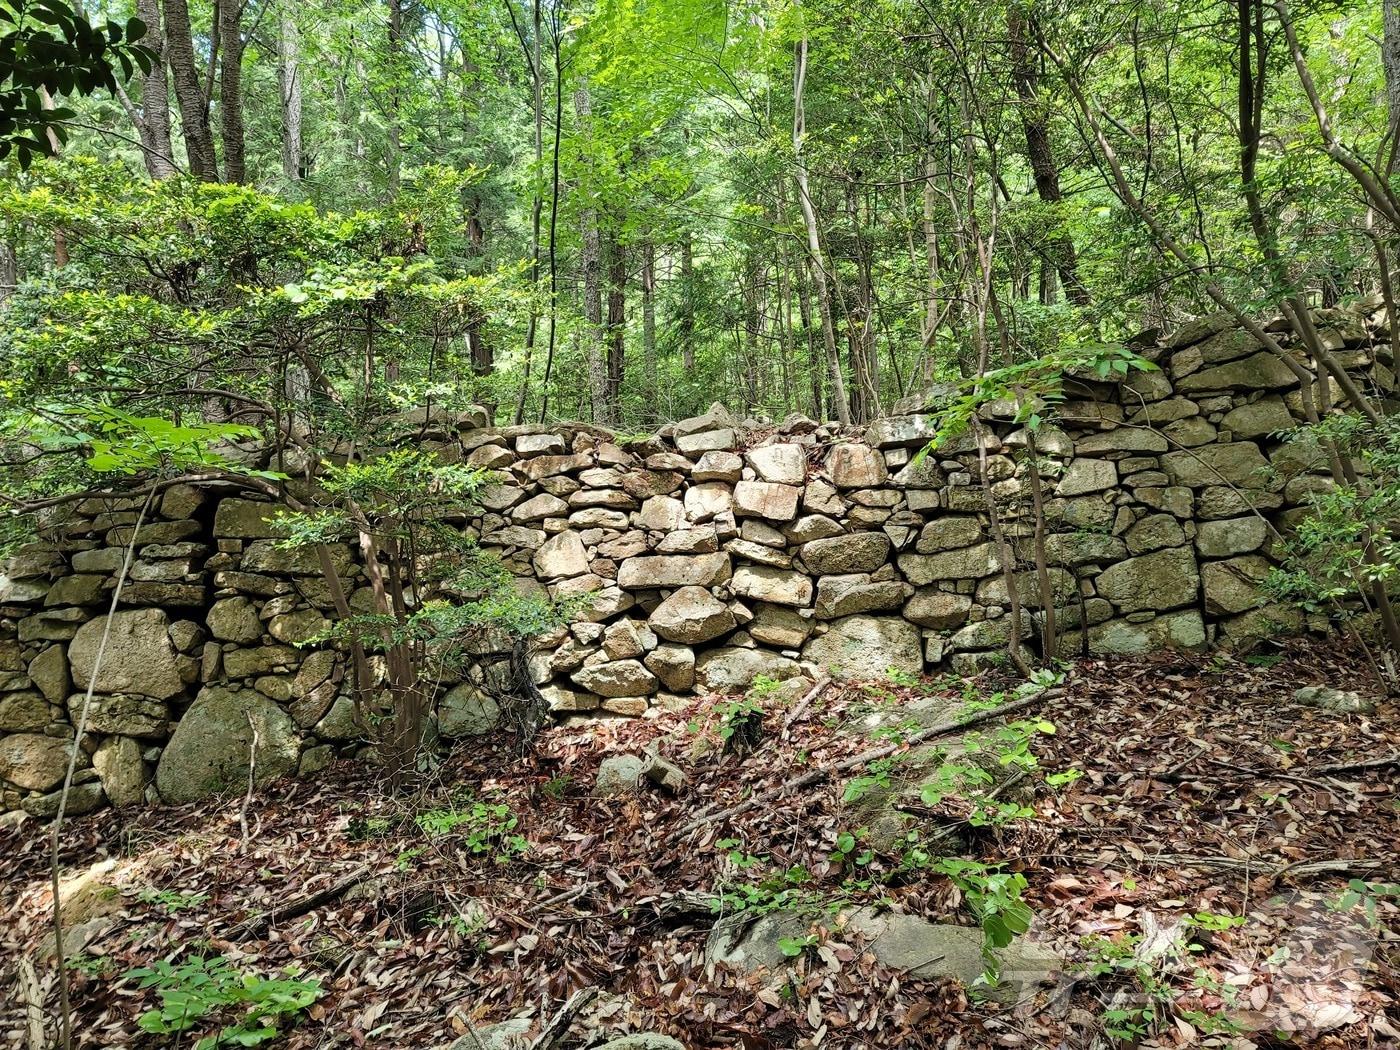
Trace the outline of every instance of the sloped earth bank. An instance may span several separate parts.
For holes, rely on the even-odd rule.
[[[244,808],[243,799],[122,815],[107,811],[73,821],[62,854],[83,947],[72,970],[79,1046],[177,1046],[140,1032],[135,1021],[155,1000],[122,973],[178,952],[227,955],[239,967],[267,975],[292,964],[322,981],[326,993],[281,1045],[293,1047],[443,1047],[477,1027],[518,1015],[537,1026],[579,987],[603,991],[576,1019],[566,1045],[593,1046],[632,1031],[668,1033],[690,1048],[1114,1046],[1105,1030],[1142,1022],[1143,987],[1159,987],[1156,1029],[1139,1046],[1381,1047],[1398,1045],[1396,898],[1379,894],[1342,909],[1349,878],[1397,882],[1396,704],[1381,700],[1372,713],[1335,713],[1299,704],[1294,691],[1310,683],[1369,691],[1361,663],[1331,647],[1295,642],[1273,667],[1194,655],[1076,665],[1059,691],[1016,715],[1050,719],[1059,730],[1034,742],[1042,767],[999,797],[1028,800],[1036,815],[994,831],[958,825],[959,802],[907,802],[905,818],[955,831],[962,852],[1024,874],[1035,919],[1028,941],[1065,961],[1049,984],[989,1000],[931,973],[942,963],[877,949],[852,913],[884,901],[883,924],[972,923],[946,876],[899,872],[895,855],[844,868],[830,859],[839,835],[869,814],[842,802],[842,781],[813,785],[733,818],[679,833],[704,808],[721,809],[814,767],[865,750],[895,729],[999,688],[994,680],[831,686],[809,705],[772,702],[759,750],[741,760],[721,754],[712,698],[654,719],[581,723],[550,729],[524,759],[509,738],[456,750],[412,801],[384,799],[364,766],[337,765],[313,781],[277,781]],[[710,894],[798,866],[810,873],[801,899],[820,902],[800,957],[779,977],[706,964]],[[20,958],[41,959],[47,897],[47,840],[30,825],[0,837],[0,869],[10,902],[0,937],[10,989]],[[428,836],[416,816],[466,808],[471,797],[510,807],[529,850],[512,858],[505,843],[475,855],[465,830]],[[676,795],[655,784],[606,800],[591,795],[601,761],[651,746],[682,769],[688,780]],[[359,875],[356,887],[269,929],[259,917]],[[8,994],[0,1028],[5,1045],[24,1045],[23,997]],[[53,968],[39,965],[45,1010],[55,1016]],[[1065,787],[1046,786],[1043,775],[1076,767],[1085,775]],[[1172,945],[1185,939],[1200,946],[1182,958]],[[730,854],[761,858],[740,869]]]

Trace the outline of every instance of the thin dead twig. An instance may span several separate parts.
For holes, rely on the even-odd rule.
[[[240,856],[245,852],[249,835],[248,814],[252,801],[255,785],[256,758],[259,734],[250,710],[245,712],[251,733],[251,740],[249,750],[249,767],[246,793],[239,814],[239,822],[241,835],[238,852]]]
[[[48,1044],[44,1026],[43,995],[35,968],[28,956],[22,956],[16,965],[17,975],[17,997],[25,1012],[26,1050],[46,1050]]]
[[[274,908],[261,916],[248,920],[233,929],[231,936],[239,939],[251,936],[260,936],[275,924],[296,918],[340,897],[351,889],[370,878],[374,871],[369,865],[362,865],[343,878],[327,887],[296,900]]]
[[[1400,751],[1383,757],[1360,761],[1337,763],[1316,767],[1312,771],[1325,774],[1362,771],[1372,769],[1382,768],[1393,765],[1400,765]]]
[[[531,1045],[530,1050],[554,1050],[567,1034],[576,1015],[598,996],[600,990],[595,986],[589,986],[574,993],[547,1023],[539,1035]]]
[[[817,681],[807,692],[792,709],[785,720],[780,735],[780,739],[785,740],[790,738],[792,726],[801,720],[815,701],[831,686],[833,679],[828,676]]]

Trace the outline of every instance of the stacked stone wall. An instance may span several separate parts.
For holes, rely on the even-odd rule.
[[[1303,419],[1296,375],[1223,317],[1209,317],[1146,350],[1162,367],[1118,382],[1076,377],[1035,433],[1011,421],[1011,405],[986,405],[979,440],[967,433],[922,458],[943,396],[937,390],[901,401],[896,414],[858,432],[793,416],[778,425],[735,418],[721,406],[630,442],[590,426],[489,428],[482,413],[415,412],[385,423],[443,456],[499,472],[469,528],[517,576],[521,588],[585,597],[577,622],[538,643],[528,665],[554,711],[637,717],[689,693],[742,691],[758,673],[777,679],[827,672],[859,678],[942,669],[968,673],[1002,657],[1012,621],[981,470],[1015,553],[1028,645],[1038,644],[1029,457],[1033,441],[1044,488],[1048,555],[1063,654],[1138,654],[1165,647],[1236,645],[1305,628],[1297,609],[1270,603],[1259,585],[1272,567],[1274,545],[1312,493],[1330,484],[1325,464],[1280,438]],[[179,485],[162,493],[143,528],[101,665],[96,658],[113,586],[140,509],[139,499],[86,500],[13,558],[0,582],[0,809],[52,814],[85,689],[95,689],[71,808],[186,800],[242,786],[256,728],[259,778],[316,770],[359,745],[343,653],[309,645],[334,613],[314,555],[277,549],[270,505],[221,489]],[[1371,396],[1389,400],[1395,385],[1388,329],[1380,310],[1318,311],[1320,334]],[[436,727],[447,738],[486,731],[495,723],[503,659],[487,652],[461,682],[444,682],[435,703]],[[331,552],[353,606],[368,611],[368,586],[349,546]]]

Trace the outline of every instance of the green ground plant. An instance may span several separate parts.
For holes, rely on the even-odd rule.
[[[144,1031],[158,1035],[174,1035],[220,1022],[220,1018],[233,1017],[214,1034],[202,1036],[194,1043],[193,1050],[210,1050],[222,1046],[254,1047],[278,1038],[281,1026],[295,1025],[323,992],[318,979],[301,979],[293,969],[274,979],[236,970],[226,957],[191,956],[178,963],[162,960],[126,973],[125,978],[136,980],[139,990],[155,989],[161,1005],[142,1014],[138,1022]]]
[[[431,838],[452,837],[473,854],[487,856],[496,863],[506,864],[528,852],[529,844],[527,839],[515,831],[520,821],[507,805],[477,801],[464,808],[431,809],[417,814],[415,822],[422,832]]]

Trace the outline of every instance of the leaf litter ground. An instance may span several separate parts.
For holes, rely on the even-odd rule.
[[[939,698],[954,712],[971,691],[965,681],[830,686],[806,711],[769,710],[763,745],[742,760],[721,753],[714,697],[653,719],[580,722],[546,730],[524,756],[509,736],[459,745],[411,798],[385,798],[366,765],[342,762],[311,780],[269,784],[244,812],[243,798],[74,819],[63,832],[65,878],[102,864],[116,888],[87,893],[92,921],[73,936],[87,942],[70,963],[78,1046],[167,1046],[135,1024],[154,999],[124,973],[177,953],[227,956],[237,967],[269,976],[291,965],[322,982],[323,998],[279,1046],[437,1048],[472,1026],[531,1012],[541,1023],[581,986],[604,990],[573,1028],[573,1046],[632,1030],[668,1031],[693,1048],[1218,1046],[1399,1047],[1397,899],[1378,889],[1348,896],[1349,884],[1400,882],[1400,817],[1392,784],[1400,742],[1398,705],[1382,700],[1373,714],[1338,715],[1301,706],[1292,697],[1299,685],[1364,683],[1363,663],[1334,644],[1295,642],[1271,666],[1185,655],[1075,664],[1059,692],[1028,710],[1058,728],[1034,741],[1041,772],[1083,771],[1069,786],[1036,790],[1033,818],[964,833],[963,854],[1025,874],[1036,919],[1029,935],[1066,961],[1058,980],[1011,1003],[994,1003],[956,985],[889,970],[833,917],[837,906],[874,902],[942,922],[972,923],[950,881],[878,853],[856,872],[830,857],[859,816],[841,802],[842,780],[832,780],[681,835],[699,811],[717,812],[805,771],[865,751],[873,741],[841,727]],[[735,851],[764,871],[803,871],[803,893],[827,901],[810,946],[782,980],[705,965],[712,895],[753,874],[735,869]],[[57,999],[52,963],[43,962],[48,896],[47,838],[31,824],[0,832],[0,865],[9,904],[0,939],[0,979],[12,980],[22,959],[37,964],[39,1001],[52,1027]],[[652,787],[615,799],[590,794],[600,761],[651,747],[683,768],[689,781],[677,796]],[[476,801],[508,807],[524,851],[455,831],[428,835],[417,816],[465,811]],[[22,1046],[27,995],[12,994],[0,1008],[0,1036]],[[271,910],[350,882],[356,885],[291,920],[265,923]],[[953,801],[919,815],[931,826],[964,816]],[[984,697],[1003,685],[990,678],[972,683]]]

